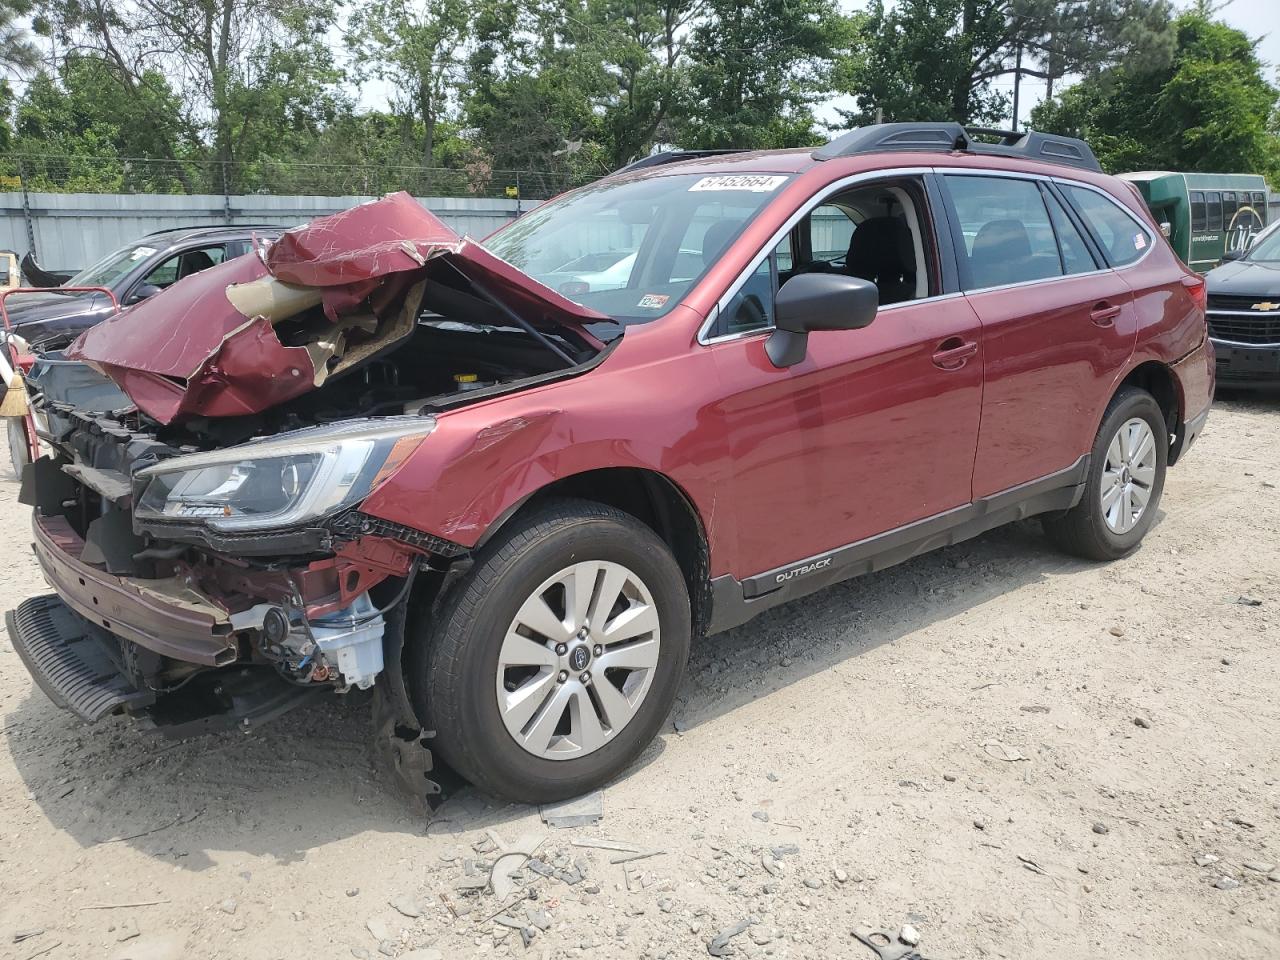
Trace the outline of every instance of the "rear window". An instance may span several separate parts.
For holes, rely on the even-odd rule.
[[[1092,189],[1063,184],[1064,192],[1092,234],[1112,266],[1123,266],[1134,262],[1143,256],[1152,243],[1152,235],[1135,217],[1114,200]]]

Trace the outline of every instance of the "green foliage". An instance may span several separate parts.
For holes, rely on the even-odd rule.
[[[843,88],[855,96],[859,109],[846,115],[852,122],[867,122],[880,115],[887,120],[953,119],[967,124],[999,125],[1010,117],[1010,96],[995,81],[1021,74],[1053,81],[1070,74],[1092,75],[1118,62],[1167,63],[1172,47],[1168,0],[901,0],[888,9],[883,0],[873,0],[865,16],[866,47],[846,61]]]
[[[1266,80],[1252,40],[1245,33],[1210,19],[1205,12],[1191,11],[1176,19],[1176,53],[1167,68],[1153,70],[1129,65],[1115,66],[1064,91],[1063,95],[1038,107],[1031,120],[1039,129],[1086,137],[1107,170],[1165,169],[1183,171],[1266,172],[1273,183],[1280,182],[1280,141],[1272,124],[1280,94]]]

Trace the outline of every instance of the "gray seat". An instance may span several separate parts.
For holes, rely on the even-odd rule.
[[[916,266],[913,240],[910,229],[905,220],[891,215],[867,218],[854,229],[845,259],[845,273],[875,283],[879,291],[879,302],[884,305],[914,298],[916,286]]]
[[[1028,233],[1024,224],[1015,218],[989,221],[980,228],[974,240],[969,262],[973,285],[980,287],[999,286],[1025,278],[1027,264],[1033,255]]]

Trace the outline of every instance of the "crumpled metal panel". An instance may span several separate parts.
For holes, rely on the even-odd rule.
[[[330,322],[340,327],[343,315],[359,308],[394,315],[396,306],[420,279],[444,269],[447,260],[477,288],[527,322],[537,325],[570,324],[578,327],[610,318],[565,298],[469,240],[461,238],[406,193],[396,193],[286,232],[269,248],[264,259],[254,252],[202,271],[88,329],[66,352],[66,358],[90,363],[115,381],[144,413],[166,424],[194,415],[218,417],[256,413],[296,397],[324,383],[327,373],[314,362],[326,352],[281,344],[273,325],[290,316],[280,305],[321,303]],[[396,323],[381,348],[413,332]],[[308,296],[304,288],[316,288],[318,295]],[[600,342],[584,328],[588,342]]]

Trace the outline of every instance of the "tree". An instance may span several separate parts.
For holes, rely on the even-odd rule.
[[[213,157],[225,175],[236,158],[236,143],[251,118],[247,110],[256,108],[254,98],[244,96],[270,82],[270,72],[279,66],[281,52],[293,53],[320,45],[334,17],[334,0],[44,0],[41,27],[72,53],[87,53],[101,58],[130,93],[137,93],[143,77],[154,71],[172,80],[188,105],[190,119],[209,130]],[[322,54],[291,58],[293,64],[324,63],[326,58]]]
[[[351,21],[347,45],[361,60],[360,72],[390,83],[392,112],[403,118],[406,139],[413,134],[415,121],[421,121],[421,162],[427,166],[435,166],[436,127],[455,101],[463,60],[460,54],[468,36],[470,6],[462,0],[377,0],[356,10]]]
[[[838,14],[831,0],[761,0],[750,6],[731,0],[709,0],[707,18],[696,28],[690,51],[691,95],[685,109],[680,146],[706,148],[746,147],[767,148],[808,145],[816,140],[811,105],[823,91],[828,90],[837,50],[850,43],[852,23]]]
[[[882,0],[873,0],[863,23],[867,47],[848,61],[844,74],[846,90],[856,97],[859,109],[847,118],[862,123],[878,115],[887,120],[953,119],[965,123],[998,124],[1008,116],[1010,98],[995,87],[996,80],[1018,74],[1052,81],[1068,74],[1092,74],[1125,60],[1156,64],[1167,60],[1172,48],[1167,0],[903,0],[888,9]]]
[[[29,33],[18,21],[30,15],[33,8],[33,0],[0,0],[0,70],[6,73],[31,71],[37,68],[39,61],[39,52],[31,40]]]
[[[1277,135],[1270,126],[1280,96],[1264,77],[1255,42],[1242,32],[1212,19],[1204,9],[1185,13],[1176,19],[1176,51],[1169,66],[1154,70],[1123,64],[1080,82],[1033,111],[1032,123],[1040,129],[1086,138],[1108,170],[1163,169],[1186,171],[1268,172],[1275,182],[1280,171]]]

